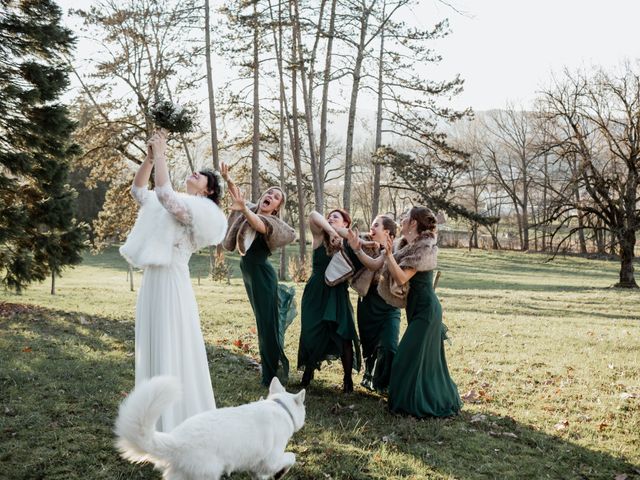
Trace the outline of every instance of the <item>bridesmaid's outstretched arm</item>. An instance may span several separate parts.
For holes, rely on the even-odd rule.
[[[383,266],[385,257],[383,255],[373,258],[366,254],[362,249],[364,242],[359,236],[357,230],[348,230],[347,234],[347,238],[349,245],[356,255],[361,263],[369,270],[376,271]]]

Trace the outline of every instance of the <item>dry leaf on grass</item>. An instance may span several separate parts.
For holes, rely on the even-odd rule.
[[[568,428],[569,424],[568,420],[561,420],[563,421],[559,422],[556,424],[554,426],[555,429],[560,431],[565,429]]]
[[[22,349],[22,352],[27,353],[28,353],[32,352],[32,348],[28,346]]]
[[[470,423],[474,423],[487,421],[486,420],[486,415],[482,414],[477,414],[471,417]]]
[[[478,393],[474,390],[471,390],[461,397],[463,401],[473,403],[479,401],[479,397]]]

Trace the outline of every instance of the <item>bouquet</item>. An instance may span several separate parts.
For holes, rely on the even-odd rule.
[[[194,120],[192,111],[166,100],[159,98],[150,110],[150,114],[158,128],[164,128],[170,132],[179,133],[186,133],[192,131],[194,127]]]

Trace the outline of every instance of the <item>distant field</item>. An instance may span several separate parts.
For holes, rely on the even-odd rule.
[[[619,263],[568,257],[545,263],[545,256],[530,254],[442,249],[439,268],[443,273],[437,290],[442,302],[452,342],[446,349],[451,374],[466,400],[461,416],[443,420],[419,420],[387,414],[384,399],[359,387],[353,395],[340,394],[341,368],[339,362],[322,369],[310,389],[307,402],[307,423],[289,445],[299,459],[287,479],[487,478],[624,479],[640,478],[640,292],[608,288],[617,281]],[[120,400],[133,386],[133,320],[136,292],[129,292],[125,263],[113,249],[96,256],[88,256],[83,264],[65,273],[57,282],[58,294],[51,297],[48,284],[34,285],[21,296],[0,292],[0,479],[160,479],[150,466],[134,466],[118,458],[113,446],[112,426]],[[264,396],[253,359],[258,358],[254,321],[238,272],[236,255],[228,257],[235,276],[230,287],[207,279],[208,259],[204,254],[193,259],[192,273],[218,406],[236,405]],[[295,367],[299,332],[299,316],[287,332],[286,354]],[[289,389],[297,392],[300,373],[293,372]],[[135,272],[135,287],[139,286],[141,273]],[[296,285],[300,297],[304,285]]]

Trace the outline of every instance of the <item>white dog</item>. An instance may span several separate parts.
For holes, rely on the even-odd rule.
[[[151,462],[165,473],[163,478],[170,480],[218,480],[222,475],[238,471],[248,471],[257,479],[280,478],[295,464],[295,454],[285,451],[289,438],[304,425],[305,418],[305,389],[296,394],[287,393],[275,376],[271,382],[267,399],[240,406],[210,410],[189,418],[169,433],[156,432],[155,425],[163,410],[181,396],[179,381],[173,377],[157,376],[137,387],[121,405],[115,427],[118,448],[124,458],[134,462]]]

